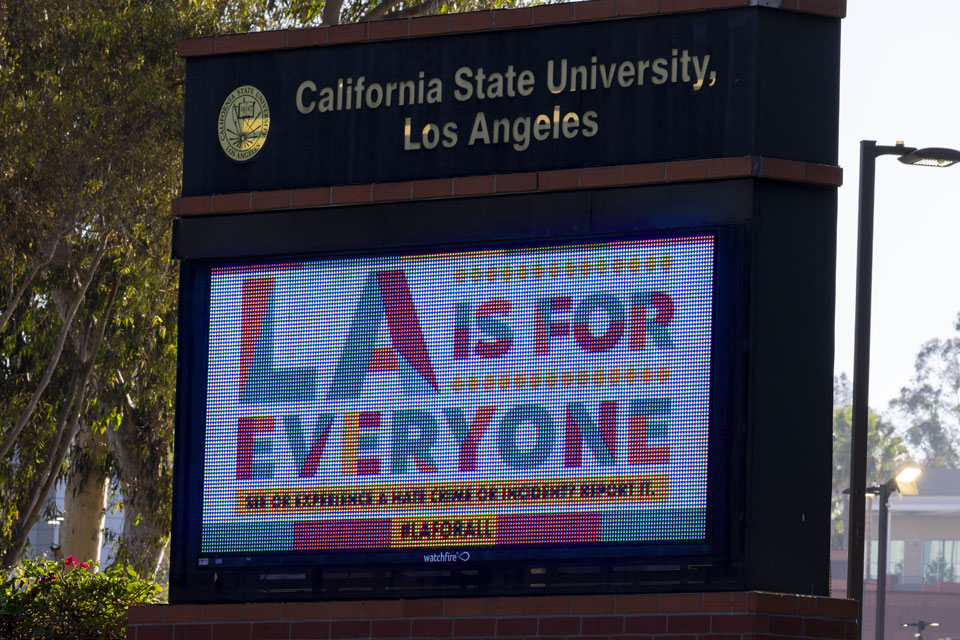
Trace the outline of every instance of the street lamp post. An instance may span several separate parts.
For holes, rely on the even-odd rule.
[[[917,490],[915,481],[922,471],[918,468],[910,466],[903,469],[892,479],[883,484],[867,488],[866,492],[879,495],[879,515],[877,591],[875,640],[884,640],[886,576],[888,544],[889,496],[898,491],[905,495],[917,495]]]
[[[960,151],[940,148],[919,149],[904,146],[902,142],[894,146],[879,146],[873,140],[865,140],[861,142],[855,322],[850,480],[850,504],[848,528],[848,552],[847,597],[858,601],[858,636],[862,634],[862,616],[866,472],[871,307],[875,173],[876,158],[883,155],[896,155],[901,162],[926,166],[950,166],[960,161]]]
[[[918,620],[920,621],[909,623],[904,623],[901,625],[905,628],[913,626],[918,628],[918,632],[914,636],[920,640],[924,640],[925,636],[924,637],[925,628],[929,626],[930,627],[936,627],[940,626],[938,622],[927,622],[923,620]]]

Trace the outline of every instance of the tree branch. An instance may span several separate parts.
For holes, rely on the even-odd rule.
[[[8,432],[0,449],[0,458],[5,458],[13,447],[22,430],[29,420],[47,387],[58,364],[61,356],[75,316],[107,250],[110,233],[106,233],[97,255],[78,291],[77,295],[66,315],[53,353],[45,371],[33,395],[21,414],[16,425]]]

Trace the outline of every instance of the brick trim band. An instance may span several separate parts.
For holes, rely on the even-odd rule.
[[[177,49],[177,55],[183,58],[353,43],[527,27],[554,24],[572,23],[608,19],[659,15],[708,10],[756,6],[841,18],[845,17],[847,0],[593,0],[589,1],[401,19],[241,34],[229,34],[180,40]]]
[[[172,200],[173,217],[226,213],[403,201],[437,198],[446,198],[615,187],[750,177],[798,182],[834,187],[842,186],[843,170],[838,166],[774,158],[746,156],[632,165],[460,177],[396,182],[181,197]]]
[[[128,611],[127,640],[173,640],[181,638],[218,638],[283,640],[333,638],[477,638],[510,637],[516,640],[548,637],[641,638],[652,640],[855,640],[857,636],[857,604],[855,600],[758,592],[696,593],[505,597],[323,602],[132,606]]]

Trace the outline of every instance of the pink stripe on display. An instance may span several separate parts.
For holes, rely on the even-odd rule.
[[[344,520],[294,523],[293,550],[386,548],[390,546],[390,519],[364,519],[362,520]]]
[[[600,513],[583,513],[581,514],[532,514],[499,516],[497,521],[496,536],[496,544],[526,544],[596,542],[600,540]]]

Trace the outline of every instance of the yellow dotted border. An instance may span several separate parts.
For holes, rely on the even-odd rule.
[[[617,368],[603,369],[569,369],[542,371],[523,371],[492,375],[454,376],[450,383],[450,391],[455,394],[515,390],[536,390],[542,388],[548,389],[591,386],[600,387],[630,386],[638,384],[665,383],[670,377],[671,373],[668,367],[660,367],[656,369],[649,367],[641,368],[629,367],[624,369]]]
[[[577,260],[508,264],[499,267],[495,265],[484,266],[478,265],[471,269],[461,268],[456,271],[457,283],[464,283],[468,281],[474,283],[503,281],[501,282],[533,280],[582,277],[603,276],[609,272],[615,275],[625,272],[633,274],[638,272],[641,267],[647,272],[662,271],[667,273],[674,264],[674,255],[669,252],[655,256],[650,256],[642,260],[637,256],[624,260],[619,258],[609,261],[601,259],[593,260]]]

